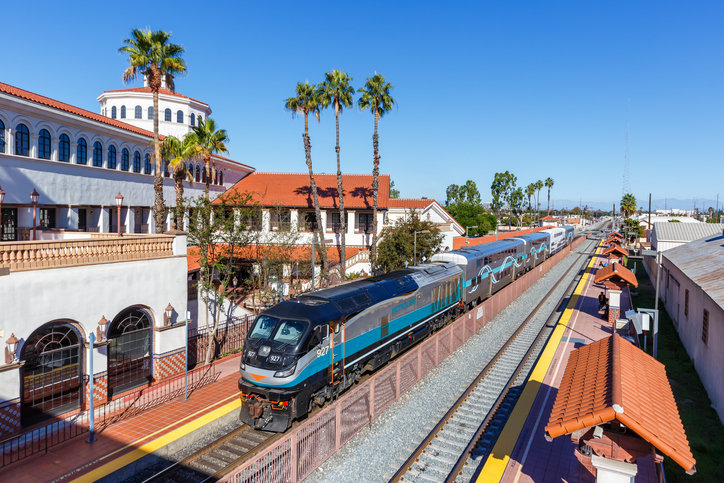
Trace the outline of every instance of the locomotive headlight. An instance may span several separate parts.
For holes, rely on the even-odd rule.
[[[271,347],[265,345],[261,347],[258,352],[259,356],[265,357],[268,356],[271,350]]]
[[[241,370],[245,370],[245,364],[242,362],[240,362],[240,368]]]
[[[275,372],[274,377],[287,377],[293,374],[296,368],[296,363],[293,364],[293,365],[286,369],[285,369]]]

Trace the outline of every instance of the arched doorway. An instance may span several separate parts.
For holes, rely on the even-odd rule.
[[[65,322],[53,322],[38,329],[27,339],[22,349],[20,359],[25,362],[22,368],[22,400],[21,419],[23,425],[33,424],[46,418],[72,410],[80,406],[82,369],[81,359],[82,341],[77,331]]]
[[[115,318],[109,329],[108,338],[110,342],[108,352],[108,386],[109,396],[136,387],[146,384],[151,381],[151,350],[152,324],[150,315],[144,310],[139,308],[133,308],[125,311]]]

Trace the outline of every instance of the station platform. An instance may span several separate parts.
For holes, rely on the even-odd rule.
[[[10,465],[2,470],[0,481],[25,482],[89,482],[98,481],[124,467],[129,467],[142,458],[225,416],[238,411],[240,404],[238,396],[239,354],[215,362],[215,370],[219,375],[216,381],[192,391],[186,402],[182,396],[107,427],[101,433],[95,432],[96,442],[88,443],[88,433],[76,437],[63,444],[50,448],[48,453],[35,456]]]
[[[562,436],[554,439],[550,442],[546,441],[544,428],[548,422],[570,353],[575,349],[614,334],[614,327],[603,318],[599,308],[598,296],[605,288],[594,283],[596,269],[606,257],[602,256],[600,246],[587,266],[586,270],[557,325],[507,423],[484,467],[474,481],[481,483],[503,482],[508,483],[572,482],[593,483],[597,480],[591,471],[577,457],[576,447],[569,436]],[[652,456],[638,459],[638,473],[635,478],[638,483],[658,482],[655,465]],[[621,296],[621,314],[632,307],[628,289]]]

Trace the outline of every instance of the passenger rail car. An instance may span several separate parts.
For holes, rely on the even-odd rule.
[[[374,370],[460,314],[463,273],[455,264],[442,262],[421,265],[319,291],[290,301],[284,301],[262,312],[255,321],[247,337],[240,363],[241,420],[253,427],[270,431],[285,431],[294,420],[305,415],[316,405],[322,405],[356,382],[364,372]]]

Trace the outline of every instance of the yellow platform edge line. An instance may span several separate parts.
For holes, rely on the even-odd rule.
[[[73,480],[74,483],[92,483],[147,455],[152,453],[172,442],[233,411],[239,409],[241,405],[241,401],[237,398],[236,400],[212,411],[134,450],[92,471]]]
[[[475,483],[497,483],[502,479],[513,451],[540,389],[546,374],[556,353],[568,324],[593,268],[596,259],[592,256],[586,269],[539,359],[528,380],[525,387],[482,470]],[[593,255],[597,255],[601,251],[599,247]]]

